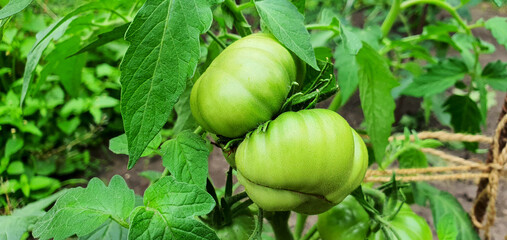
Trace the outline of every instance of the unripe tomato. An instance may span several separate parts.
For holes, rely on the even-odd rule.
[[[351,240],[364,240],[367,236],[370,224],[369,223],[369,216],[363,208],[355,199],[355,198],[349,195],[341,203],[318,216],[317,228],[319,232],[320,236],[323,240],[340,240],[344,239]]]
[[[354,189],[359,186],[365,174],[368,160],[367,151],[363,141],[340,115],[330,110],[322,109],[312,109],[295,112],[285,112],[269,123],[266,131],[256,130],[239,145],[236,154],[236,163],[239,182],[244,185],[246,191],[251,199],[260,207],[269,211],[286,211],[290,210],[307,214],[316,214],[321,213],[342,201]]]
[[[398,234],[401,239],[406,240],[429,240],[433,239],[431,230],[425,219],[415,214],[407,204],[404,204],[401,209],[395,217],[391,220],[389,222],[394,231]],[[378,231],[370,236],[368,240],[389,240],[382,231]]]
[[[280,109],[285,101],[293,82],[297,81],[297,70],[296,63],[290,52],[281,45],[271,34],[256,33],[243,38],[233,43],[217,56],[206,70],[196,82],[193,87],[190,98],[191,111],[197,122],[206,130],[216,134],[231,138],[239,137],[266,121],[271,119]]]

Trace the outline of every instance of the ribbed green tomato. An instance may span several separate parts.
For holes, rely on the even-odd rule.
[[[269,211],[286,211],[290,210],[307,214],[319,214],[339,203],[352,191],[359,186],[365,174],[368,160],[367,151],[363,141],[340,115],[335,112],[324,109],[313,109],[296,112],[285,112],[269,123],[266,132],[256,130],[239,145],[236,154],[236,162],[239,183],[243,184],[248,195],[259,207]]]
[[[207,69],[196,82],[193,87],[190,98],[190,104],[192,113],[197,122],[205,129],[216,134],[232,138],[241,136],[254,129],[260,124],[270,119],[279,111],[286,99],[290,90],[292,82],[297,81],[298,75],[296,63],[290,52],[281,45],[271,34],[256,33],[243,38],[235,42],[225,49],[220,55],[216,57]]]
[[[404,204],[401,209],[395,217],[389,222],[394,231],[398,234],[401,239],[406,240],[429,240],[433,239],[431,230],[425,219],[415,214],[407,204]],[[382,231],[378,231],[370,236],[368,240],[389,240]]]
[[[349,195],[341,203],[318,216],[317,228],[319,232],[320,236],[323,240],[340,240],[344,239],[351,240],[364,240],[368,234],[369,226],[369,215],[355,199],[355,198]]]

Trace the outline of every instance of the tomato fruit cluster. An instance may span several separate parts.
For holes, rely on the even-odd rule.
[[[190,102],[192,113],[198,123],[207,131],[229,138],[240,137],[250,132],[238,147],[236,153],[227,153],[227,156],[235,156],[235,159],[227,159],[231,166],[236,165],[239,181],[245,188],[248,195],[260,208],[270,211],[294,211],[307,214],[319,214],[336,205],[360,185],[366,171],[368,160],[366,146],[360,137],[339,114],[331,110],[321,109],[302,110],[297,112],[284,112],[270,122],[266,123],[279,113],[288,96],[294,82],[303,82],[300,62],[271,35],[259,33],[248,36],[237,41],[228,47],[212,62],[208,68],[195,83],[191,93]]]

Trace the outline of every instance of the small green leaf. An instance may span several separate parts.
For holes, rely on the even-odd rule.
[[[385,154],[385,150],[388,143],[388,138],[391,134],[391,127],[394,122],[394,113],[395,105],[394,100],[391,95],[391,90],[398,85],[387,64],[387,61],[365,42],[363,42],[363,46],[356,57],[359,68],[359,84],[361,104],[364,113],[366,124],[366,129],[373,145],[374,155],[378,162],[381,162]]]
[[[400,155],[399,153],[398,159],[400,166],[400,168],[424,168],[428,167],[428,165],[427,160],[425,154],[419,149],[414,147],[410,147],[408,148],[403,150],[403,151]]]
[[[194,74],[200,55],[200,46],[199,42],[200,34],[204,33],[210,28],[212,20],[212,13],[210,7],[218,1],[200,0],[147,0],[130,25],[124,38],[131,43],[120,66],[122,72],[121,77],[122,90],[121,97],[121,110],[128,142],[129,154],[128,168],[131,169],[145,150],[148,144],[159,132],[166,122],[173,109],[174,105],[184,90],[187,79]]]
[[[162,172],[158,171],[148,170],[146,171],[140,172],[138,175],[147,179],[152,183],[156,181],[162,177]]]
[[[490,30],[492,34],[500,45],[501,43],[507,50],[507,18],[503,17],[494,17],[490,19],[485,23],[485,27]]]
[[[80,123],[80,119],[79,117],[75,117],[70,120],[59,120],[57,123],[58,128],[64,132],[65,134],[70,135],[76,130]]]
[[[414,80],[408,87],[404,89],[402,93],[408,95],[417,97],[421,97],[425,96],[428,97],[437,94],[446,90],[450,87],[454,85],[457,81],[462,80],[467,72],[467,68],[465,64],[460,60],[456,59],[446,59],[446,60],[439,62],[436,64],[430,65],[427,69],[427,73],[420,76],[414,79]]]
[[[23,139],[18,137],[16,138],[9,138],[6,143],[5,148],[4,156],[8,158],[9,157],[20,150],[23,147],[24,143]]]
[[[67,238],[75,234],[79,237],[92,233],[110,218],[122,220],[126,222],[130,213],[134,207],[135,197],[133,190],[130,190],[124,180],[119,176],[114,176],[111,180],[107,188],[102,181],[97,178],[92,179],[86,188],[76,188],[68,190],[66,194],[59,198],[55,205],[36,224],[33,231],[34,236],[43,240],[53,238],[56,240]]]
[[[297,55],[301,59],[315,69],[318,70],[317,64],[313,49],[310,42],[310,35],[306,29],[304,23],[304,17],[293,4],[286,0],[264,0],[255,2],[255,5],[262,20],[269,30],[282,44]]]
[[[215,207],[215,202],[211,196],[205,191],[197,186],[177,181],[172,177],[164,177],[157,181],[146,190],[144,197],[144,202],[145,206],[136,208],[132,215],[132,224],[129,230],[129,239],[139,239],[143,240],[158,239],[199,239],[206,240],[210,239],[219,240],[215,232],[199,221],[193,218],[193,216],[207,214]]]
[[[341,33],[340,36],[342,39],[345,47],[348,51],[349,54],[356,55],[362,47],[362,42],[356,34],[348,29],[349,28],[343,25],[344,24],[339,24]],[[336,18],[334,20],[338,21]]]
[[[438,225],[436,226],[438,238],[440,240],[456,240],[457,236],[458,236],[458,232],[456,224],[454,221],[454,216],[450,213],[446,214],[440,218]]]
[[[7,5],[6,5],[1,9],[0,10],[0,19],[3,19],[11,16],[21,11],[27,7],[33,0],[10,0]]]
[[[122,39],[130,24],[130,22],[116,27],[110,31],[97,35],[97,39],[81,49],[77,52],[69,56],[70,57],[86,52],[93,50],[110,42],[120,39]]]
[[[187,87],[174,107],[177,115],[177,118],[173,128],[173,131],[175,135],[179,133],[184,130],[195,129],[197,124],[191,112],[190,105],[190,94],[193,86],[189,83],[187,83]]]
[[[357,89],[359,83],[358,66],[355,56],[348,53],[343,45],[341,45],[336,48],[334,55],[335,61],[334,67],[338,70],[338,82],[342,96],[342,106],[347,102],[350,97],[354,94]]]
[[[127,136],[123,134],[114,138],[110,139],[109,146],[109,148],[113,153],[118,154],[123,154],[128,155]],[[161,134],[160,133],[155,136],[155,138],[151,140],[147,147],[141,156],[142,157],[147,156],[153,153],[153,151],[158,149],[162,140]]]
[[[499,60],[495,62],[490,62],[486,65],[482,71],[481,77],[486,81],[486,83],[497,90],[505,92],[507,91],[507,63],[502,62]]]
[[[161,148],[162,152],[163,166],[169,169],[172,175],[179,181],[194,184],[203,189],[206,187],[206,181],[208,174],[208,159],[209,151],[205,141],[201,137],[194,133],[189,131],[184,131],[177,135],[176,138],[170,140],[164,143]]]
[[[15,161],[10,163],[8,168],[7,169],[7,173],[11,175],[19,175],[23,173],[25,171],[23,163],[20,161]]]
[[[481,115],[476,103],[467,96],[452,95],[452,96],[448,98],[446,102],[444,103],[445,111],[451,114],[451,124],[456,132],[474,133],[478,133],[481,131],[480,127],[481,119]]]
[[[505,4],[507,4],[507,0],[493,0],[494,3],[499,7],[501,7]]]

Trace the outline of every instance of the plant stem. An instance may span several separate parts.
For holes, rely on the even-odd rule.
[[[340,34],[340,29],[336,27],[331,25],[319,24],[310,24],[305,26],[307,30],[320,30],[331,31],[338,35]]]
[[[272,217],[268,219],[269,223],[271,224],[275,235],[275,239],[278,240],[292,240],[294,239],[288,225],[288,220],[290,215],[290,211],[287,211],[283,212],[274,212],[273,216]]]
[[[125,221],[122,219],[116,217],[112,215],[110,216],[112,220],[116,222],[121,226],[127,229],[129,229],[130,225]]]
[[[333,99],[328,108],[330,110],[337,112],[341,106],[342,104],[342,94],[340,90],[333,98]]]
[[[313,235],[317,233],[317,226],[316,224],[312,226],[308,231],[303,238],[300,239],[302,240],[307,240],[311,239]]]
[[[297,216],[297,220],[294,231],[294,236],[296,240],[300,239],[302,235],[302,233],[304,229],[305,224],[308,217],[308,215],[298,213]]]
[[[195,134],[200,135],[205,131],[201,126],[198,126],[194,131]]]
[[[236,4],[234,0],[225,0],[223,4],[230,10],[234,18],[234,25],[236,29],[237,32],[243,37],[244,37],[252,33],[252,31],[249,25],[241,11]]]
[[[225,197],[228,198],[232,196],[232,185],[233,187],[232,178],[232,171],[233,171],[232,167],[229,167],[229,169],[227,173],[226,181],[225,192]]]
[[[399,13],[401,10],[400,5],[401,7],[401,0],[393,0],[393,2],[390,9],[388,14],[381,27],[382,34],[385,38],[387,36],[391,29],[399,14]]]
[[[467,34],[471,34],[470,28],[468,26],[464,21],[459,15],[454,7],[447,3],[448,2],[437,0],[410,0],[403,2],[400,6],[401,10],[405,9],[411,6],[418,4],[431,4],[443,9],[450,13],[451,15],[466,32]]]
[[[255,6],[253,2],[246,2],[248,3],[244,3],[237,6],[239,7],[237,7],[239,11],[243,11],[245,9],[250,8]]]
[[[224,42],[219,39],[211,30],[208,30],[206,33],[216,42],[217,42],[222,49],[225,49],[227,46]]]

